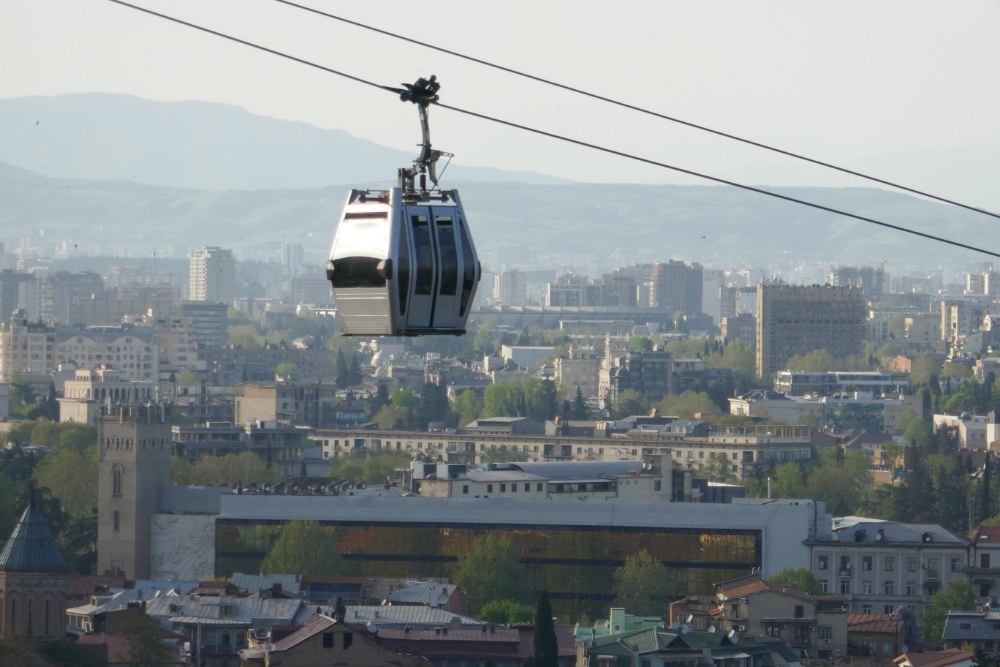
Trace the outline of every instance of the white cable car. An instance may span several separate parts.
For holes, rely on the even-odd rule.
[[[433,76],[429,80],[421,79],[399,91],[403,100],[418,104],[423,132],[422,152],[410,169],[399,169],[399,184],[390,190],[352,190],[349,194],[333,240],[327,271],[345,335],[463,335],[482,272],[457,190],[437,190],[436,161],[447,154],[431,149],[426,107],[437,99],[438,84]],[[434,187],[425,187],[428,174]],[[414,184],[419,175],[419,188]]]

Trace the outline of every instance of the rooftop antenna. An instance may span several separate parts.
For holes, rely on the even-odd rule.
[[[429,176],[433,188],[438,186],[437,161],[442,157],[452,158],[452,154],[432,149],[430,138],[428,110],[429,105],[438,102],[440,85],[434,74],[429,79],[419,78],[412,84],[402,84],[404,88],[388,88],[392,91],[398,93],[402,101],[417,104],[422,132],[421,152],[410,168],[400,168],[398,173],[399,181],[398,186],[408,191],[418,191],[414,180],[420,175],[419,192],[427,192],[426,178]]]

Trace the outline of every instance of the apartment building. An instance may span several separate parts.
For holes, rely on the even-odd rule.
[[[758,377],[764,377],[786,368],[788,360],[794,356],[807,354],[817,349],[824,349],[836,358],[862,355],[867,316],[864,295],[860,287],[806,286],[792,286],[780,284],[762,284],[757,289],[756,368]]]

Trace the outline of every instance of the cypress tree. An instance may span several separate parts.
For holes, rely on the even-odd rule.
[[[558,667],[559,653],[550,604],[546,593],[543,591],[540,595],[536,611],[534,630],[534,655],[532,663],[533,667]]]

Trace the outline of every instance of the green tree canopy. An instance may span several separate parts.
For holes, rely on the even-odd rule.
[[[260,567],[263,573],[281,573],[323,576],[343,576],[351,574],[351,566],[341,557],[335,537],[331,532],[316,521],[306,520],[295,520],[285,524]]]
[[[769,584],[785,586],[806,592],[810,595],[819,595],[823,594],[822,586],[817,576],[808,568],[785,568],[766,578]]]
[[[489,601],[507,599],[520,603],[528,603],[531,598],[531,592],[528,586],[526,574],[514,544],[508,536],[495,533],[487,533],[474,539],[468,552],[460,557],[454,581],[464,590],[468,608],[476,615]]]
[[[478,419],[482,413],[483,409],[483,404],[477,392],[472,389],[466,389],[457,396],[452,406],[452,410],[454,414],[454,422],[460,426],[464,426]]]
[[[624,607],[628,613],[643,616],[664,616],[668,605],[675,593],[671,574],[666,566],[652,557],[645,549],[628,557],[624,565],[615,570],[613,576],[613,588],[616,606]]]
[[[975,593],[967,581],[960,579],[950,580],[944,588],[933,596],[929,605],[923,615],[920,626],[921,638],[928,643],[940,643],[948,613],[948,611],[972,611],[976,609],[976,602]]]
[[[507,599],[502,600],[495,600],[487,602],[480,610],[477,617],[482,620],[503,625],[524,624],[533,622],[536,611],[532,606]]]
[[[719,413],[719,407],[706,392],[686,391],[680,394],[670,394],[666,396],[658,403],[657,407],[663,415],[675,416],[685,419],[692,419],[697,413]]]

